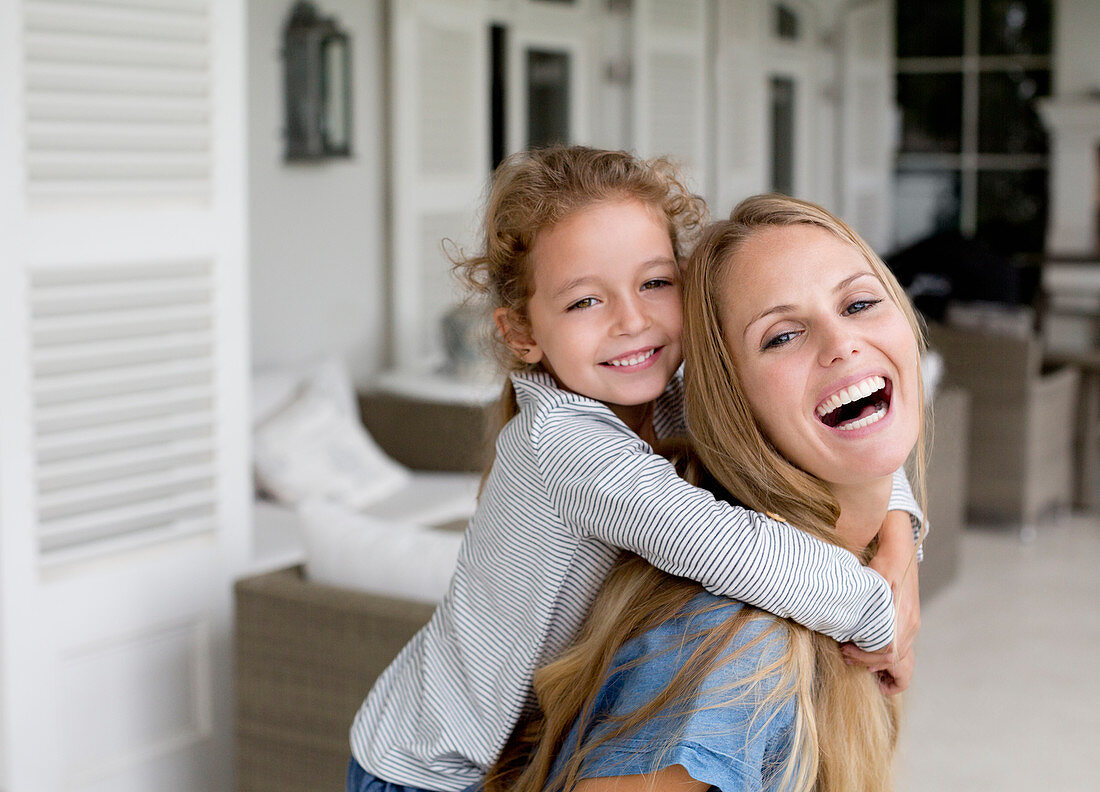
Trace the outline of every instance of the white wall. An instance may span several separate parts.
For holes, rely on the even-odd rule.
[[[1100,90],[1100,47],[1096,46],[1100,27],[1100,4],[1094,0],[1056,0],[1053,9],[1054,14],[1053,45],[1054,93],[1059,96],[1069,96]]]
[[[249,0],[249,110],[249,218],[252,350],[254,367],[300,362],[327,353],[341,353],[359,384],[365,383],[386,364],[387,340],[384,212],[383,3],[372,0],[316,0],[320,13],[334,16],[351,37],[353,65],[353,157],[316,164],[284,164],[281,32],[293,0]]]

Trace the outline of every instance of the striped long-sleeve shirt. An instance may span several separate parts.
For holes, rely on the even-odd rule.
[[[497,438],[496,458],[467,531],[448,593],[431,619],[383,673],[361,707],[351,729],[352,754],[365,770],[387,781],[445,792],[457,792],[479,779],[498,755],[523,711],[534,704],[531,685],[534,670],[560,653],[573,639],[621,548],[635,552],[669,573],[699,581],[708,591],[738,599],[870,651],[888,645],[893,638],[894,614],[889,585],[847,551],[815,539],[789,525],[727,503],[679,478],[673,467],[601,403],[560,389],[546,374],[513,375],[520,410]],[[661,439],[683,432],[682,382],[677,376],[655,407],[655,430]],[[920,515],[903,475],[895,486],[890,505]]]

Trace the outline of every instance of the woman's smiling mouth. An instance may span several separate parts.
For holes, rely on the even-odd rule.
[[[881,376],[871,376],[838,391],[820,403],[815,410],[818,419],[828,427],[844,431],[856,430],[873,424],[885,417],[889,408],[892,391],[892,382]]]

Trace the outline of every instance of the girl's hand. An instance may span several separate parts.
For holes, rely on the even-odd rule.
[[[912,676],[914,660],[913,645],[920,626],[920,613],[918,573],[910,517],[907,512],[891,511],[887,515],[879,534],[878,550],[869,565],[885,578],[890,585],[894,596],[896,615],[895,641],[883,650],[871,653],[860,650],[852,644],[846,644],[841,648],[849,662],[863,665],[873,672],[888,675],[891,681],[882,688],[889,694],[900,692],[907,688]]]
[[[878,685],[883,694],[889,696],[898,694],[907,689],[912,679],[915,660],[913,651],[911,651],[890,668],[877,672]]]

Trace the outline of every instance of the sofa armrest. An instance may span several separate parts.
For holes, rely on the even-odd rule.
[[[375,679],[432,614],[434,606],[348,590],[305,581],[300,566],[239,580],[235,585],[235,641],[237,788],[240,792],[298,792],[315,789],[342,789],[350,749],[347,736],[353,717]]]

